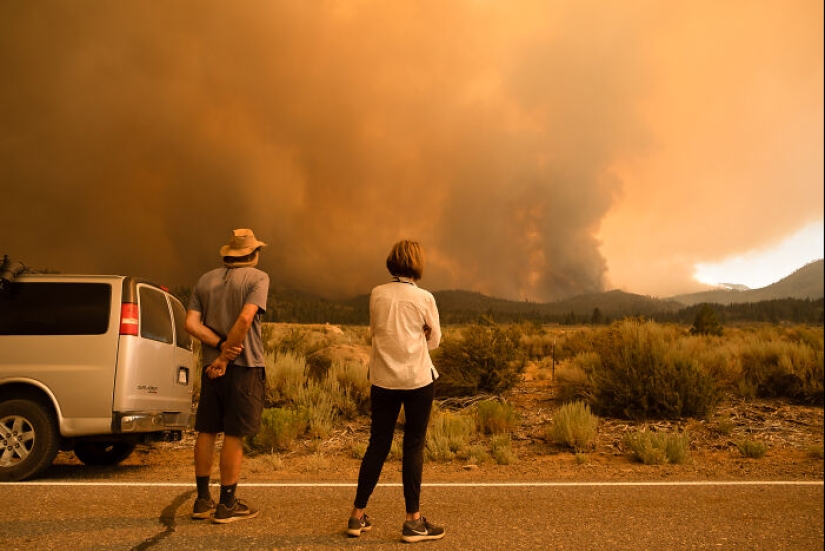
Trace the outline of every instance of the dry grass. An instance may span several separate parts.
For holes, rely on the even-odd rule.
[[[426,475],[449,479],[466,476],[468,467],[491,479],[572,479],[648,477],[665,470],[676,477],[716,478],[766,477],[773,479],[823,479],[823,408],[791,404],[783,400],[743,398],[731,388],[707,418],[660,421],[646,423],[601,417],[593,443],[585,453],[571,453],[570,448],[557,443],[547,435],[548,425],[565,403],[571,401],[570,389],[584,383],[585,372],[594,362],[587,343],[598,332],[588,327],[577,332],[565,327],[569,357],[559,359],[535,358],[527,364],[523,380],[499,399],[511,406],[519,421],[506,430],[507,441],[495,442],[476,428],[460,445],[445,440],[442,459],[429,458]],[[351,410],[353,417],[339,419],[322,434],[297,436],[288,450],[276,454],[250,451],[247,460],[256,477],[334,479],[354,480],[368,438],[369,417]],[[727,331],[724,337],[685,337],[677,341],[681,353],[701,358],[701,363],[722,380],[732,382],[741,376],[741,366],[732,360],[751,339],[816,341],[818,334],[806,335],[795,329],[756,328]],[[635,461],[624,437],[642,429],[675,434],[689,434],[690,464],[643,465]],[[126,462],[161,463],[164,454],[174,449],[174,457],[167,458],[168,468],[181,471],[177,476],[188,477],[191,464],[191,434],[182,443],[154,444],[149,451],[139,452]],[[369,351],[364,332],[345,330],[335,334],[330,349]],[[341,386],[355,386],[363,378],[362,366],[350,366],[336,378]],[[767,452],[760,458],[744,457],[738,445],[748,440],[766,444]],[[469,417],[479,400],[468,400],[464,407],[451,403],[448,409],[457,416],[462,408]],[[542,351],[550,340],[546,335],[530,344],[534,353]],[[296,354],[292,385],[305,380]],[[318,326],[316,330],[324,333],[313,343],[331,339],[328,327]],[[57,461],[76,461],[70,453],[62,452]],[[400,449],[394,449],[389,461],[400,460]],[[389,467],[386,476],[395,476],[396,467]],[[283,388],[284,396],[297,393]],[[557,353],[562,342],[558,333]]]

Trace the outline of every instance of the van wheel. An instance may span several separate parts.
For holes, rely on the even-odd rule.
[[[19,481],[37,476],[51,465],[59,450],[60,438],[55,415],[51,410],[34,401],[17,399],[0,403],[0,473],[0,481]]]
[[[80,441],[75,444],[74,448],[74,452],[78,459],[85,464],[91,466],[109,466],[117,464],[129,457],[136,447],[135,443],[120,441]]]

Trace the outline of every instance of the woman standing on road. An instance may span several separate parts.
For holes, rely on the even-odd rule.
[[[405,414],[402,466],[402,476],[406,513],[402,531],[402,540],[409,543],[443,538],[445,529],[430,523],[420,515],[419,507],[426,433],[434,397],[434,382],[438,375],[428,351],[437,348],[441,338],[439,315],[433,295],[415,284],[423,274],[424,258],[419,242],[403,240],[393,246],[386,260],[387,269],[393,277],[392,281],[375,287],[370,295],[370,321],[372,347],[368,377],[371,382],[371,427],[369,444],[360,467],[356,496],[348,524],[347,534],[355,538],[372,527],[364,510],[376,486],[392,444],[394,429],[403,404]]]

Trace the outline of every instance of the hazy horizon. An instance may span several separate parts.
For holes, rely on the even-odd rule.
[[[625,289],[611,288],[599,292],[621,291],[632,294],[647,296],[658,299],[668,299],[685,295],[722,289],[724,285],[742,285],[735,282],[729,282],[718,285],[706,285],[699,290],[693,289],[686,292],[678,292],[668,296],[651,295],[634,291],[632,288]],[[288,290],[311,293],[325,299],[349,299],[369,295],[370,289],[344,296],[340,295],[335,296],[312,292],[299,286],[284,285],[276,280],[271,280],[271,291]],[[491,298],[520,301],[526,300],[532,302],[549,303],[562,301],[569,298],[574,298],[580,295],[573,295],[560,299],[548,301],[540,301],[529,299],[514,299],[481,292],[470,289],[453,287],[447,288],[432,288],[419,281],[421,287],[436,293],[444,291],[462,291],[477,292]],[[27,264],[22,259],[9,257],[9,261],[21,261],[31,273],[61,273],[72,276],[73,272],[65,272],[48,268],[38,267]],[[743,286],[748,290],[755,290],[762,289],[780,281],[811,264],[825,260],[825,259],[816,259],[796,268],[792,269],[785,275],[767,285],[760,287],[751,287]],[[162,281],[152,280],[153,282],[167,287],[174,291],[183,288],[191,288],[195,283],[187,284],[168,285]],[[112,274],[116,275],[135,275],[133,274]],[[0,264],[3,257],[0,253]]]

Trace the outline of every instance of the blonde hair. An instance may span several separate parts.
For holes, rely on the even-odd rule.
[[[403,240],[394,244],[386,260],[386,266],[391,275],[398,277],[408,277],[414,280],[419,280],[422,278],[424,266],[424,255],[419,242],[407,240]]]

